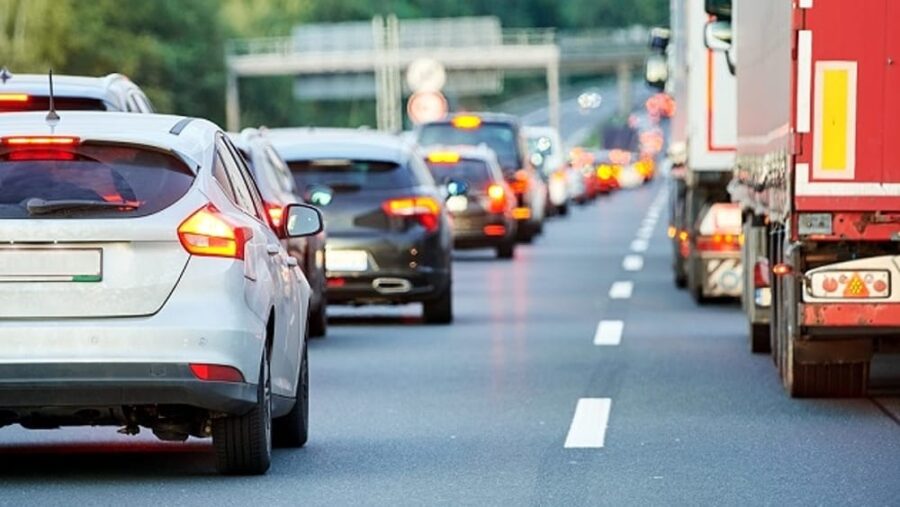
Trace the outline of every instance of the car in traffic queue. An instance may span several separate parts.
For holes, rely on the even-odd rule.
[[[183,441],[190,437],[212,437],[218,471],[230,474],[261,474],[270,467],[272,445],[303,446],[308,432],[308,375],[305,332],[311,288],[266,221],[262,200],[242,159],[223,132],[209,121],[173,116],[68,111],[48,123],[45,112],[0,114],[0,343],[0,425],[18,424],[32,430],[69,426],[120,425],[122,433],[137,434],[143,426],[165,441]],[[284,210],[286,236],[316,235],[323,227],[319,211],[306,205],[288,205]]]
[[[517,221],[517,236],[520,241],[529,242],[542,231],[547,208],[547,187],[543,180],[531,163],[525,138],[519,121],[515,116],[496,113],[455,113],[442,120],[424,123],[416,129],[416,140],[422,147],[467,145],[474,146],[484,144],[495,152],[508,182],[516,195],[517,204],[514,210],[514,216]]]
[[[425,323],[446,324],[453,320],[451,261],[453,243],[451,227],[444,200],[422,158],[422,154],[415,146],[389,134],[346,129],[301,129],[270,129],[266,134],[289,167],[300,192],[307,202],[320,207],[329,226],[325,258],[327,285],[326,293],[329,304],[393,304],[422,303]]]
[[[551,127],[531,127],[522,128],[527,140],[532,163],[536,168],[547,186],[549,210],[556,214],[567,215],[570,201],[570,194],[576,191],[577,182],[582,178],[568,166],[558,130]]]
[[[140,87],[122,74],[110,74],[102,77],[95,77],[60,75],[52,75],[54,104],[54,110],[111,111],[139,113],[154,113],[154,107]],[[0,113],[34,111],[48,111],[50,106],[50,76],[46,74],[11,74],[7,69],[0,69]]]
[[[287,165],[261,130],[249,128],[244,130],[239,134],[229,134],[230,138],[246,162],[259,190],[268,219],[273,228],[281,237],[282,243],[290,255],[297,260],[312,289],[309,317],[309,334],[314,337],[324,336],[327,331],[327,307],[325,266],[324,262],[325,254],[326,234],[324,230],[317,235],[305,237],[287,237],[283,228],[285,218],[283,213],[287,204],[303,202],[296,189],[295,183]]]
[[[575,146],[569,152],[568,161],[568,165],[575,178],[575,182],[572,186],[572,200],[577,204],[584,205],[596,198],[598,193],[596,179],[596,170],[593,163],[594,157],[590,151],[579,146]]]
[[[457,249],[480,248],[495,248],[498,258],[509,259],[514,257],[516,242],[516,221],[513,216],[514,194],[505,179],[494,152],[484,145],[477,147],[460,147],[434,148],[426,154],[425,159],[435,181],[448,192],[446,206],[451,217],[454,245]]]
[[[630,153],[620,150],[597,150],[593,152],[593,170],[591,176],[593,179],[593,183],[598,194],[608,194],[621,188],[620,179],[624,166],[630,163]]]

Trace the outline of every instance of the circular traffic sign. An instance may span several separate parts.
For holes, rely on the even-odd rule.
[[[413,61],[409,66],[406,73],[406,78],[409,88],[414,92],[437,92],[441,90],[446,83],[446,72],[444,67],[439,61],[429,58],[421,58]]]
[[[407,113],[411,121],[416,124],[421,124],[442,119],[448,114],[448,104],[446,98],[439,91],[429,91],[427,92],[415,92],[409,99],[407,105]]]

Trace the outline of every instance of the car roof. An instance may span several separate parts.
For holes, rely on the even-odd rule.
[[[317,158],[345,158],[349,159],[386,161],[403,164],[410,158],[414,146],[395,135],[376,131],[348,129],[288,128],[286,129],[267,129],[264,134],[285,160],[291,160]]]
[[[215,142],[215,133],[220,130],[216,125],[206,120],[170,115],[104,112],[63,111],[55,128],[48,125],[45,112],[6,113],[0,116],[0,137],[38,135],[76,136],[83,141],[101,141],[143,145],[176,152],[196,165],[211,161]]]
[[[137,87],[128,78],[120,74],[111,74],[106,76],[98,77],[59,75],[53,75],[54,95],[61,97],[79,97],[99,99],[110,99],[116,95],[110,90],[117,83]],[[5,83],[0,83],[0,92],[16,92],[46,96],[49,92],[49,76],[44,74],[12,74]]]

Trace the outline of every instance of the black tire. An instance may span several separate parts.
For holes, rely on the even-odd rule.
[[[532,243],[536,234],[535,235],[535,230],[532,224],[527,222],[519,222],[517,230],[517,238],[516,238],[519,243],[528,244]]]
[[[676,269],[674,272],[674,282],[675,286],[679,289],[683,289],[687,287],[687,276],[682,272]]]
[[[770,332],[769,324],[751,323],[749,327],[750,343],[751,352],[755,354],[760,353],[771,353]]]
[[[289,413],[274,420],[272,429],[273,443],[276,447],[289,448],[299,448],[304,446],[308,439],[309,407],[309,390],[308,353],[306,343],[304,344],[298,378],[296,398],[294,405]]]
[[[567,203],[560,205],[557,209],[557,213],[561,216],[567,216],[569,213],[569,206],[568,201]]]
[[[515,252],[515,247],[516,243],[514,238],[510,238],[509,240],[503,242],[503,243],[496,247],[496,251],[498,259],[510,259],[514,258]]]
[[[309,318],[309,334],[311,337],[322,338],[327,334],[327,303],[323,295],[318,307],[311,312]]]
[[[212,434],[216,457],[216,468],[220,473],[232,475],[260,475],[266,473],[270,467],[272,451],[272,417],[271,380],[267,356],[264,349],[260,367],[260,376],[258,381],[257,404],[248,412],[242,415],[213,419]]]
[[[423,302],[423,315],[425,323],[430,324],[449,324],[453,321],[452,304],[452,294],[451,283],[446,287],[437,298]]]

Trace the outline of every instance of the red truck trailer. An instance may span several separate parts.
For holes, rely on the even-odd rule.
[[[755,351],[770,348],[787,392],[796,397],[852,397],[866,394],[870,362],[875,352],[897,352],[900,341],[900,0],[739,0],[732,7],[732,38],[738,84],[738,143],[731,195],[744,209],[744,306],[747,310]]]

